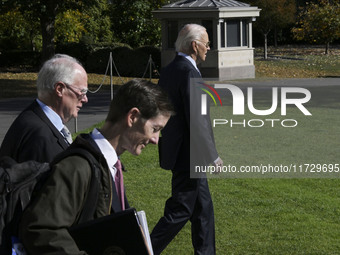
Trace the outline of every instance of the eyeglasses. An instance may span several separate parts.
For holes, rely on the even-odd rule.
[[[89,90],[84,88],[82,89],[81,89],[72,85],[71,85],[64,83],[67,88],[68,88],[78,96],[83,97],[85,97],[88,91]],[[81,93],[80,95],[73,90],[72,88],[73,88],[77,90]]]
[[[200,40],[196,40],[202,43],[207,47],[205,48],[209,48],[211,42],[210,41],[206,42]]]

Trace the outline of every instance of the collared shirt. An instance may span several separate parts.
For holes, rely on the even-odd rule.
[[[201,74],[194,59],[190,56],[184,53],[180,52],[178,52],[178,55],[182,56],[189,60],[198,72]]]
[[[117,163],[118,159],[118,158],[117,154],[115,150],[105,137],[101,134],[99,130],[95,128],[90,135],[97,145],[104,156],[111,172],[112,177],[114,182],[117,169],[113,166]]]
[[[59,131],[61,131],[63,129],[64,125],[61,118],[58,114],[45,104],[41,101],[38,99],[36,99],[37,102],[40,106],[47,117],[51,122],[57,129]]]

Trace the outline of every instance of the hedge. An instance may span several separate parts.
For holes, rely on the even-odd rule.
[[[150,55],[151,55],[157,69],[159,69],[160,63],[160,58],[161,54],[159,49],[151,46],[147,46],[135,49],[126,46],[122,46],[124,47],[107,48],[96,50],[91,53],[88,57],[86,63],[86,68],[87,72],[104,73],[108,64],[110,52],[112,52],[113,61],[118,71],[119,75],[127,77],[142,77],[146,70],[147,72],[146,77],[148,77],[150,73],[146,69],[148,65]],[[114,75],[118,75],[114,68],[113,66],[113,71]]]
[[[30,69],[39,69],[40,65],[41,54],[40,52],[26,51],[3,51],[5,52],[0,52],[0,67],[7,68],[14,67],[18,68],[22,68],[23,70]]]
[[[67,54],[76,58],[83,64],[88,73],[95,73],[104,74],[109,61],[110,52],[112,52],[113,60],[120,75],[127,77],[142,77],[146,70],[147,71],[145,76],[149,78],[149,68],[147,69],[150,54],[154,63],[154,67],[159,71],[161,63],[161,53],[160,49],[152,46],[145,46],[135,49],[125,44],[89,44],[81,42],[79,43],[73,43],[62,45],[58,45],[56,48],[56,53],[60,53]],[[38,52],[7,51],[7,52],[0,52],[0,67],[28,67],[38,70],[40,66],[40,53]],[[113,74],[118,75],[114,67],[113,69]],[[157,72],[153,72],[153,77],[156,77]]]

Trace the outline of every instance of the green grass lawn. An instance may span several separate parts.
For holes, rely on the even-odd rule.
[[[339,240],[340,230],[340,183],[338,179],[210,179],[209,182],[215,210],[217,254],[339,254],[340,246]],[[124,153],[122,158],[128,170],[124,175],[127,193],[131,205],[146,212],[150,230],[162,215],[166,199],[170,196],[171,174],[159,168],[156,147],[150,145],[138,158]],[[186,226],[164,252],[164,254],[193,254],[190,235],[190,223]]]
[[[308,46],[303,47],[285,46],[279,47],[268,47],[268,60],[263,60],[263,48],[256,48],[255,51],[256,59],[255,57],[256,76],[257,78],[264,77],[289,78],[309,78],[332,77],[340,77],[340,51],[339,47],[333,47],[330,51],[329,55],[325,55],[324,52],[325,48],[322,46],[316,46],[312,47]]]
[[[285,56],[287,57],[291,57],[291,59],[268,59],[270,60],[257,59],[255,60],[256,72],[256,77],[275,77],[286,78],[290,77],[295,78],[314,78],[334,76],[340,76],[340,55],[334,56],[305,56],[301,57],[291,56]]]

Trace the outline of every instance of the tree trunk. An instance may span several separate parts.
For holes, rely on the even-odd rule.
[[[30,42],[31,50],[35,52],[36,50],[35,44],[34,41],[33,31],[31,29],[30,34]]]
[[[274,30],[274,47],[277,48],[278,44],[277,39],[277,35],[278,31],[277,33],[277,28],[275,25]]]
[[[330,43],[328,42],[326,43],[325,54],[328,55],[329,53],[329,47]]]
[[[43,62],[47,60],[52,57],[55,53],[55,39],[54,41],[55,33],[55,22],[58,5],[55,1],[49,1],[49,3],[46,7],[46,12],[41,14],[40,18],[40,22],[42,35],[42,60]]]
[[[55,32],[54,25],[54,21],[49,18],[51,17],[41,18],[42,43],[42,62],[46,61],[47,60],[53,56],[55,52],[54,37]]]
[[[264,59],[267,60],[268,59],[267,52],[267,37],[268,33],[264,33]]]

